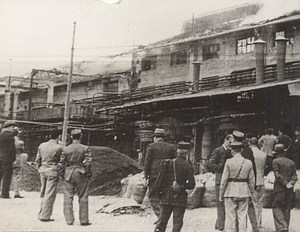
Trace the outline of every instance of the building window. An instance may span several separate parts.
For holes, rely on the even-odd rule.
[[[141,71],[142,69],[142,71],[146,71],[149,70],[154,69],[156,68],[156,64],[157,56],[149,56],[142,59]]]
[[[171,60],[170,64],[171,66],[174,65],[187,64],[187,52],[185,51],[179,51],[171,53]]]
[[[248,37],[248,38],[237,40],[237,54],[241,54],[248,53],[254,51],[254,45],[253,43],[255,39],[254,37]]]
[[[108,82],[103,84],[103,92],[118,92],[118,82],[116,81],[114,82]]]
[[[211,45],[207,45],[203,47],[203,60],[205,60],[215,58],[219,58],[220,45],[218,44],[213,44]]]

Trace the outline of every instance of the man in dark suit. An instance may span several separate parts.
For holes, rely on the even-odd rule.
[[[209,160],[208,165],[210,170],[215,173],[215,187],[216,191],[217,207],[217,219],[215,225],[215,229],[218,230],[223,231],[225,226],[225,210],[224,203],[223,201],[219,201],[219,190],[223,171],[226,160],[232,157],[230,149],[230,144],[231,144],[233,140],[233,136],[230,134],[225,136],[223,144],[219,147],[215,149],[214,150]]]
[[[169,218],[173,211],[173,232],[179,232],[183,225],[183,219],[187,202],[187,196],[186,189],[193,189],[195,186],[195,182],[194,175],[192,167],[187,160],[189,154],[190,144],[186,142],[179,142],[177,151],[178,155],[175,159],[168,160],[164,168],[163,179],[163,184],[160,189],[156,189],[160,192],[160,200],[162,209],[160,218],[155,229],[155,232],[165,232]]]
[[[295,165],[293,161],[285,157],[285,149],[283,144],[276,144],[274,148],[276,157],[273,161],[273,169],[275,177],[274,187],[273,191],[273,195],[274,199],[272,207],[274,220],[276,231],[284,232],[288,232],[289,228],[290,217],[290,213],[292,205],[293,193],[293,188],[297,180],[296,169]]]
[[[64,148],[63,155],[59,164],[65,167],[64,178],[64,214],[66,221],[67,225],[73,225],[74,221],[73,203],[73,199],[76,191],[77,191],[79,200],[79,217],[81,225],[92,225],[89,221],[88,210],[88,180],[90,176],[91,155],[87,146],[80,144],[80,142],[82,135],[82,131],[79,129],[75,129],[71,131],[71,135],[73,142],[68,146]]]
[[[9,193],[12,175],[13,169],[13,162],[15,161],[16,157],[15,141],[14,136],[14,129],[16,126],[16,122],[11,120],[4,122],[3,128],[3,132],[0,135],[0,186],[2,181],[2,187],[1,198],[10,198]]]
[[[291,149],[293,144],[293,140],[289,136],[285,134],[285,129],[282,125],[281,127],[279,127],[278,131],[277,144],[283,144],[284,146],[285,151],[286,153],[286,157],[290,158],[291,159],[292,159],[290,155],[291,155],[290,153],[290,149]]]
[[[165,133],[164,129],[156,128],[154,132],[154,142],[148,145],[146,154],[144,171],[145,177],[149,182],[149,189],[148,196],[153,210],[157,217],[159,217],[161,211],[160,207],[159,200],[153,191],[155,182],[160,170],[161,161],[165,159],[171,159],[175,158],[176,154],[176,150],[175,146],[165,142],[164,139]]]

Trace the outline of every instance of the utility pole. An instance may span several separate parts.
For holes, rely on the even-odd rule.
[[[70,103],[71,85],[72,80],[73,64],[74,46],[75,38],[76,22],[74,22],[73,33],[73,37],[71,51],[70,72],[69,70],[69,72],[67,86],[67,90],[65,103],[64,118],[63,124],[62,141],[62,146],[66,146],[66,141],[68,125]]]

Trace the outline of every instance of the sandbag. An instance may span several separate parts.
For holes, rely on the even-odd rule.
[[[195,188],[191,190],[187,190],[188,195],[187,198],[187,209],[192,209],[199,208],[201,204],[201,201],[204,190],[204,186],[203,181],[204,183],[208,180],[207,179],[205,174],[194,175],[195,181]]]
[[[123,196],[124,196],[125,192],[126,193],[128,185],[129,179],[130,176],[131,178],[132,174],[129,174],[128,176],[124,178],[120,181],[121,185],[121,190],[120,195]],[[128,198],[127,196],[126,198]]]
[[[215,184],[215,180],[214,176],[209,176],[209,177],[205,183],[204,187],[204,191],[202,200],[201,205],[203,207],[216,207],[216,203],[217,201],[216,197]]]
[[[142,173],[135,174],[137,175],[126,177],[128,178],[128,183],[126,188],[126,192],[124,193],[123,197],[126,198],[134,199],[137,203],[141,204],[142,203],[147,190],[147,183],[144,178],[144,174]],[[127,179],[123,181],[124,185],[124,189],[126,184]]]

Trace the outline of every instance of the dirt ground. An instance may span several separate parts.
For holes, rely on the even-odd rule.
[[[121,232],[134,232],[153,231],[155,218],[149,209],[146,209],[145,213],[139,214],[114,216],[109,214],[100,213],[96,213],[105,203],[113,197],[93,196],[89,197],[90,215],[90,220],[93,225],[86,227],[80,226],[78,219],[78,211],[77,196],[74,201],[75,217],[75,224],[71,226],[66,225],[63,214],[63,194],[58,194],[55,202],[53,216],[54,222],[40,222],[37,218],[40,204],[39,193],[35,192],[21,192],[25,199],[0,199],[0,231],[45,231],[62,232],[66,231],[70,232],[76,231]],[[214,232],[214,224],[216,213],[216,208],[198,208],[200,209],[188,210],[187,209],[184,220],[183,232]],[[274,231],[274,224],[271,209],[264,209],[263,214],[263,225],[262,232],[269,232]],[[300,232],[300,209],[292,210],[292,216],[291,221],[290,232]],[[171,219],[166,232],[170,232],[172,227],[172,221]],[[248,230],[251,231],[250,224]],[[13,191],[10,195],[13,196]]]

